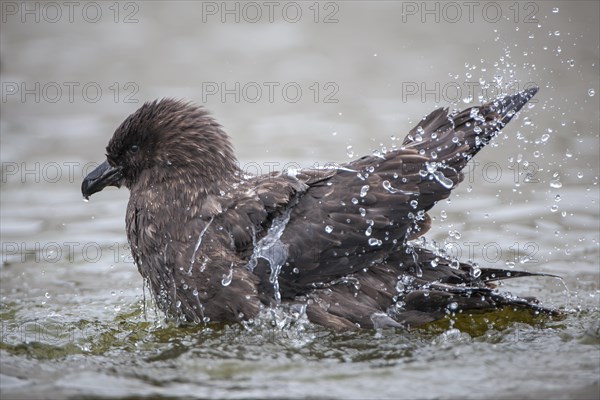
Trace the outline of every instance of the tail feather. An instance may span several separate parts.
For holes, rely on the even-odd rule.
[[[449,114],[447,108],[436,110],[423,119],[416,127],[411,130],[403,142],[404,146],[422,151],[427,155],[435,152],[437,161],[459,172],[474,155],[492,140],[498,133],[537,92],[538,88],[534,87],[515,94],[502,97],[481,106],[471,107],[455,115]]]
[[[541,306],[535,298],[527,297],[519,297],[508,293],[498,292],[492,282],[507,279],[527,277],[558,277],[550,274],[490,268],[478,268],[466,263],[462,263],[456,268],[450,266],[450,260],[438,257],[433,253],[423,248],[413,247],[411,257],[404,257],[403,263],[410,277],[409,284],[404,287],[406,309],[428,313],[437,313],[449,310],[490,310],[505,307],[511,307],[519,309],[525,309],[554,316],[560,315],[559,311]],[[436,266],[432,267],[431,260],[436,260]]]
[[[496,281],[524,277],[544,277],[561,278],[555,275],[544,273],[540,273],[528,272],[516,270],[511,270],[491,268],[481,268],[481,274],[479,277],[482,281],[486,283]]]

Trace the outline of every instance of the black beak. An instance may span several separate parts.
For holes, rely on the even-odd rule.
[[[120,187],[122,176],[122,167],[112,167],[106,160],[85,177],[82,183],[82,193],[85,199],[87,199],[93,194],[100,191],[108,186],[113,186]]]

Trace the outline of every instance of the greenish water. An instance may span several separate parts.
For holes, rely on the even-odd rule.
[[[465,7],[460,21],[450,22],[451,14],[423,18],[406,7],[420,2],[357,2],[335,2],[338,23],[320,23],[335,7],[321,3],[318,24],[309,3],[300,3],[305,17],[295,24],[277,16],[274,22],[222,21],[208,14],[204,22],[201,2],[134,2],[136,23],[123,23],[131,9],[122,2],[117,24],[110,3],[101,3],[103,19],[94,24],[74,15],[75,20],[44,21],[51,9],[37,22],[3,8],[0,68],[3,91],[0,120],[2,173],[0,223],[2,262],[0,269],[0,393],[2,398],[439,398],[598,398],[600,368],[599,173],[600,91],[598,2],[500,2],[504,17],[493,23],[480,15],[484,2],[469,22]],[[292,163],[307,166],[357,157],[404,136],[422,116],[439,106],[462,108],[494,92],[478,87],[473,96],[455,96],[450,87],[468,88],[481,79],[507,91],[533,82],[541,88],[534,105],[508,126],[489,149],[481,151],[455,195],[433,208],[434,227],[427,236],[484,265],[554,274],[564,278],[529,278],[507,282],[500,290],[538,297],[545,306],[562,309],[565,318],[550,321],[506,310],[492,314],[455,317],[416,331],[334,333],[301,321],[289,322],[282,313],[268,314],[253,326],[173,326],[156,313],[127,249],[124,218],[128,192],[111,188],[83,203],[80,192],[81,179],[90,166],[104,157],[104,148],[115,127],[144,101],[165,96],[185,97],[209,107],[231,136],[244,169],[263,172]],[[251,93],[207,95],[206,89],[257,84],[265,90],[265,82],[299,85],[305,95],[295,103],[276,91],[272,102],[266,97],[254,102]],[[80,88],[97,83],[103,94],[95,103]],[[63,96],[52,102],[53,82],[63,88]],[[34,94],[10,93],[9,86],[21,92],[23,82]],[[67,89],[70,82],[79,83],[70,102]],[[537,23],[525,18],[534,10]]]
[[[239,326],[162,326],[157,319],[144,318],[142,308],[133,306],[128,313],[122,312],[107,321],[83,319],[69,323],[58,317],[29,322],[16,327],[14,316],[3,319],[5,338],[2,344],[4,393],[9,397],[39,397],[43,398],[93,396],[109,397],[152,396],[203,398],[225,397],[318,398],[379,397],[394,398],[437,397],[442,386],[451,398],[456,392],[467,398],[504,396],[511,392],[521,396],[534,398],[544,393],[568,397],[579,390],[592,396],[596,389],[598,332],[586,332],[588,322],[598,321],[598,312],[575,312],[562,321],[539,321],[532,325],[519,322],[512,311],[475,317],[467,329],[446,329],[439,324],[411,332],[399,331],[335,333],[304,323],[291,324],[282,329],[265,322],[246,328]],[[536,367],[525,372],[519,367],[535,354]],[[474,332],[472,327],[478,323],[495,327]],[[557,357],[570,368],[562,371],[556,369]],[[543,389],[538,386],[537,379],[548,380]],[[500,380],[507,383],[501,387],[489,384]],[[16,308],[4,304],[4,310]]]

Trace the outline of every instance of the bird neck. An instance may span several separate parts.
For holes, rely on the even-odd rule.
[[[242,176],[241,172],[235,165],[230,171],[222,171],[218,174],[195,173],[189,169],[184,173],[173,172],[167,176],[149,171],[143,174],[130,189],[130,201],[135,202],[135,208],[145,210],[152,215],[167,214],[169,222],[182,222],[199,217],[205,217],[218,213],[219,203],[217,199],[229,192],[238,184]]]

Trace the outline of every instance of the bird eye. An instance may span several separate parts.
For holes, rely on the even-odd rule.
[[[139,150],[139,146],[137,145],[132,145],[130,148],[130,152],[134,153],[138,151]]]

